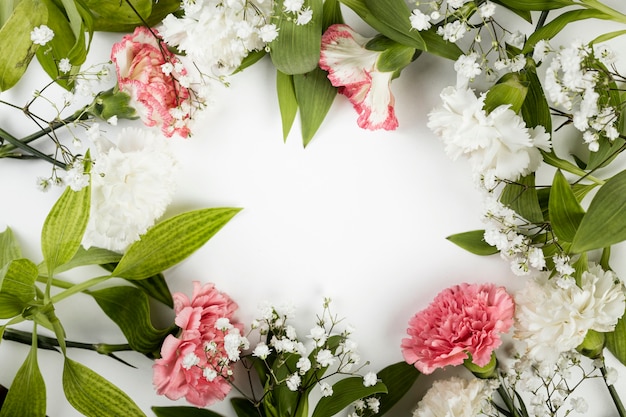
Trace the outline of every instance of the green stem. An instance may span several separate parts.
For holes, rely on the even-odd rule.
[[[522,417],[522,416],[515,406],[513,401],[506,390],[502,385],[500,385],[497,390],[498,393],[501,398],[505,404],[510,413],[511,416],[516,417]]]
[[[112,276],[107,275],[106,276],[96,277],[78,284],[75,284],[63,291],[50,298],[50,303],[56,303],[76,293],[84,291],[93,286],[106,281]]]
[[[614,385],[608,385],[606,380],[607,372],[606,367],[603,365],[600,369],[605,383],[618,412],[619,417],[626,417],[626,409],[621,401],[620,397],[615,388]]]
[[[16,138],[4,130],[0,128],[0,138],[7,141],[16,148],[18,148],[28,153],[46,161],[63,169],[66,169],[66,164],[55,159],[41,152]]]

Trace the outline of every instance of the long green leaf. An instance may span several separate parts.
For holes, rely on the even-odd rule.
[[[312,417],[331,417],[350,405],[355,401],[376,394],[383,393],[387,393],[387,389],[385,385],[380,382],[373,386],[367,387],[363,386],[363,379],[360,377],[351,377],[340,380],[333,385],[333,395],[329,397],[325,397],[321,398],[314,410]]]
[[[618,322],[614,330],[614,331],[605,334],[606,338],[606,345],[611,353],[623,364],[626,365],[626,312]]]
[[[325,0],[323,6],[323,10],[322,31],[324,31],[333,24],[344,23],[339,0]]]
[[[376,374],[378,377],[387,388],[388,393],[379,395],[380,404],[379,411],[376,416],[381,416],[387,413],[411,388],[421,373],[414,366],[403,361],[396,363],[388,366]]]
[[[507,73],[493,86],[488,91],[485,99],[484,108],[488,113],[501,105],[509,105],[514,112],[519,112],[526,98],[528,87],[528,82],[522,79],[519,74],[513,73]]]
[[[298,108],[298,104],[295,93],[293,75],[289,75],[277,70],[276,84],[278,101],[281,116],[283,135],[283,140],[286,140],[293,125]]]
[[[30,34],[33,29],[41,25],[46,24],[48,17],[47,9],[41,1],[37,0],[22,0],[14,10],[0,30],[0,71],[0,91],[7,90],[16,84],[25,72],[37,49],[37,45],[34,45],[30,38]]]
[[[92,265],[102,265],[116,263],[121,259],[122,255],[116,252],[101,248],[93,247],[85,250],[81,245],[71,260],[56,268],[57,273],[83,266]],[[42,267],[40,265],[40,273],[45,273],[45,271],[41,271]]]
[[[584,215],[584,210],[580,205],[573,192],[570,185],[565,178],[561,171],[557,171],[554,176],[549,199],[549,211],[550,223],[554,232],[560,241],[572,242],[578,227]]]
[[[141,17],[137,16],[134,10],[124,1],[84,0],[87,5],[96,18],[97,25],[96,30],[103,30],[103,25],[113,24],[114,25],[132,25],[136,26],[142,24],[141,18],[148,19],[152,12],[152,0],[131,0],[132,5]]]
[[[516,211],[520,216],[529,221],[535,223],[540,223],[544,220],[535,185],[535,175],[531,174],[520,179],[515,183],[507,184],[500,197],[501,202]]]
[[[34,299],[36,293],[34,283],[38,275],[38,270],[35,264],[31,261],[24,258],[14,260],[0,271],[0,293],[12,295],[22,302],[27,303]]]
[[[522,1],[516,0],[495,0],[494,2],[515,10],[534,11],[552,10],[575,5],[576,3],[570,0],[526,0]]]
[[[482,256],[486,256],[498,253],[498,250],[484,241],[484,230],[474,230],[472,231],[464,232],[448,236],[446,239],[471,253]]]
[[[115,15],[109,16],[105,18],[97,13],[97,9],[101,3],[109,3],[98,0],[88,0],[88,4],[97,6],[93,10],[96,16],[93,28],[97,31],[130,33],[141,23],[133,20],[131,15],[127,14],[128,19],[121,21],[116,20]],[[150,27],[157,26],[168,14],[176,12],[180,9],[180,0],[161,0],[152,3],[152,11],[149,16],[145,19]]]
[[[298,74],[293,76],[295,93],[300,110],[301,129],[303,142],[305,148],[316,133],[328,112],[337,93],[337,89],[333,87],[328,78],[327,73],[319,68],[315,68],[314,70],[306,74]]]
[[[187,406],[155,407],[157,406],[151,408],[157,417],[223,417],[223,415],[216,412],[210,410]],[[258,417],[257,413],[254,417]]]
[[[46,390],[44,381],[37,363],[37,346],[36,344],[31,347],[30,352],[16,374],[6,398],[0,409],[0,417],[15,417],[19,416],[38,417],[44,417],[46,414]]]
[[[622,171],[610,179],[598,190],[581,222],[577,232],[572,242],[571,250],[575,253],[579,253],[590,250],[602,248],[618,243],[626,239],[626,216],[623,215],[626,209],[626,171]]]
[[[276,0],[274,8],[274,15],[278,17],[277,25],[279,32],[279,36],[269,44],[271,58],[274,65],[278,70],[286,74],[303,74],[311,71],[317,67],[320,58],[323,9],[323,0],[304,0],[304,7],[310,7],[313,13],[312,20],[304,25],[297,25],[294,19],[290,16],[286,16],[283,11],[283,0]]]
[[[105,416],[146,417],[145,415],[135,403],[122,391],[107,380],[89,368],[66,357],[64,363],[63,375],[62,379],[64,392],[68,401],[74,408],[88,417]]]
[[[43,256],[47,269],[48,276],[52,276],[55,269],[71,260],[79,249],[87,224],[90,208],[90,185],[76,192],[67,187],[48,215],[44,223],[41,239]]]
[[[211,208],[187,212],[164,221],[151,228],[140,240],[133,243],[128,249],[113,272],[112,276],[135,280],[142,279],[155,275],[173,266],[189,256],[203,245],[214,235],[235,215],[242,209],[236,208]]]
[[[539,78],[534,70],[528,70],[526,73],[526,79],[528,82],[528,87],[524,101],[521,110],[522,117],[528,127],[543,126],[549,134],[552,130],[552,118],[550,108]]]
[[[260,413],[262,409],[254,406],[248,399],[236,397],[231,399],[231,404],[237,416],[238,417],[261,417],[265,415]]]
[[[1,2],[0,3],[0,26],[1,28],[4,24],[9,18],[17,4],[21,0],[5,0]]]
[[[146,354],[158,352],[163,340],[171,329],[157,329],[152,325],[150,312],[149,299],[140,289],[128,286],[117,286],[95,291],[89,292],[107,316],[119,326],[133,350]]]
[[[421,36],[426,45],[425,51],[438,56],[455,61],[463,54],[463,51],[454,43],[444,40],[440,35],[436,33],[435,29],[433,28],[421,32]]]
[[[411,26],[409,18],[411,14],[411,11],[404,0],[389,0],[385,1],[375,0],[365,0],[365,5],[378,20],[386,27],[395,29],[388,32],[392,34],[400,33],[406,42],[399,42],[416,49],[422,50],[426,50],[426,44],[422,38],[419,31],[414,30]],[[380,31],[386,36],[395,40],[392,36],[387,35],[387,33]]]
[[[21,257],[21,249],[11,229],[7,227],[4,232],[0,233],[0,269],[12,261]]]

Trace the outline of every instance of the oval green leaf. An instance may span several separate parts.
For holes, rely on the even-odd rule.
[[[404,0],[389,0],[385,1],[375,0],[364,0],[365,5],[372,15],[376,16],[376,19],[381,23],[384,30],[379,30],[382,34],[400,43],[413,48],[421,50],[426,50],[426,45],[419,32],[411,27],[410,20],[411,11]]]
[[[390,410],[411,388],[421,373],[414,366],[403,361],[396,363],[388,366],[376,374],[378,377],[387,388],[388,393],[379,395],[380,405],[378,415],[382,416]]]
[[[387,393],[387,388],[381,381],[374,386],[366,387],[363,384],[363,379],[360,377],[350,377],[339,381],[333,385],[333,395],[329,397],[322,397],[315,407],[312,417],[331,417],[350,405],[357,400],[376,394],[383,393]]]
[[[559,170],[555,173],[550,193],[549,204],[549,213],[550,223],[554,232],[559,239],[566,242],[572,242],[581,221],[585,213],[583,208],[581,207],[564,175]]]
[[[52,276],[55,269],[71,260],[79,249],[88,222],[90,207],[90,185],[76,192],[67,187],[48,215],[44,223],[41,236],[43,257],[47,270],[48,276]]]
[[[42,417],[46,416],[46,390],[44,381],[37,363],[37,345],[32,346],[26,359],[16,374],[6,398],[0,410],[0,417],[13,417],[17,416]]]
[[[327,77],[327,73],[319,68],[316,69],[306,74],[297,74],[293,76],[294,87],[298,105],[300,109],[301,130],[303,143],[305,148],[316,133],[328,112],[336,95],[337,89],[332,85]]]
[[[504,189],[500,197],[500,201],[505,205],[510,207],[522,217],[527,220],[534,223],[539,223],[543,222],[543,215],[535,183],[535,176],[534,173],[521,178],[515,183],[509,183]]]
[[[295,93],[293,75],[289,75],[277,70],[276,83],[278,102],[281,116],[283,136],[283,140],[286,141],[296,116],[298,108],[298,104]]]
[[[609,350],[622,364],[626,365],[626,313],[618,322],[614,330],[614,331],[605,334],[606,338],[606,345]]]
[[[223,417],[223,415],[210,410],[206,409],[197,408],[189,406],[182,406],[160,407],[154,407],[151,408],[157,417]],[[253,416],[258,417],[258,412]]]
[[[62,380],[64,393],[68,401],[74,408],[88,417],[107,416],[146,417],[140,409],[123,391],[89,368],[66,357],[64,363]]]
[[[111,275],[132,280],[144,279],[157,274],[173,266],[189,256],[203,245],[242,209],[236,208],[210,208],[187,212],[164,221],[154,226],[144,235],[130,246]]]
[[[446,239],[471,253],[482,256],[486,256],[498,253],[498,249],[495,247],[490,245],[484,241],[484,230],[475,230],[456,234],[447,237]]]
[[[0,233],[0,269],[12,261],[21,257],[21,249],[11,229],[7,227],[4,232]]]
[[[119,326],[133,350],[146,354],[158,353],[163,340],[172,329],[157,329],[152,325],[150,312],[149,299],[140,289],[128,286],[118,286],[90,292],[97,303],[107,316]]]
[[[571,251],[577,253],[606,247],[620,242],[626,239],[626,217],[623,215],[626,209],[626,171],[622,171],[610,179],[598,190],[581,222],[572,242]]]

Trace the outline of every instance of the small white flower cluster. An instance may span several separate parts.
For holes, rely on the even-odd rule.
[[[45,25],[41,25],[32,29],[30,34],[30,38],[33,43],[37,45],[44,46],[54,38],[54,31]]]
[[[572,121],[575,128],[583,133],[583,139],[590,151],[594,152],[599,149],[599,141],[603,136],[610,140],[616,139],[619,135],[617,126],[619,117],[618,110],[610,105],[607,91],[611,89],[609,85],[614,79],[608,69],[615,61],[615,55],[608,47],[601,45],[591,47],[576,40],[568,47],[557,52],[546,72],[545,81],[545,90],[549,98],[554,105],[559,106],[572,113]],[[546,52],[552,50],[545,41],[536,46],[535,59],[542,59]]]
[[[490,192],[486,197],[484,203],[484,217],[485,227],[484,238],[485,242],[499,250],[502,257],[510,261],[512,271],[517,275],[527,275],[534,271],[545,269],[546,263],[542,249],[534,244],[528,234],[529,228],[536,227],[519,216],[516,212],[496,199]]]
[[[299,338],[296,330],[287,320],[293,318],[293,308],[289,306],[276,307],[266,303],[262,308],[261,318],[253,321],[251,328],[257,330],[261,339],[253,349],[252,356],[267,362],[270,355],[276,354],[278,363],[294,362],[295,370],[283,380],[274,382],[279,384],[284,382],[290,391],[306,390],[317,383],[322,396],[332,396],[333,388],[325,379],[337,374],[356,374],[362,367],[353,371],[354,366],[358,366],[360,362],[357,343],[350,338],[351,330],[347,329],[338,334],[332,332],[338,322],[337,318],[331,315],[329,308],[330,299],[324,302],[324,310],[322,315],[318,317],[317,323],[306,336],[309,341],[309,348]],[[369,372],[363,378],[363,386],[373,386],[379,381],[375,373]],[[333,367],[333,371],[320,378],[319,370],[327,371]]]
[[[379,412],[380,408],[380,402],[378,398],[374,397],[371,397],[359,400],[358,400],[352,404],[355,410],[346,417],[357,417],[370,416]]]
[[[269,23],[272,9],[271,0],[185,0],[181,3],[185,14],[181,17],[170,14],[162,22],[159,31],[168,45],[175,47],[186,54],[203,73],[215,72],[220,75],[229,74],[239,67],[242,61],[250,52],[263,49],[279,35],[276,25]],[[298,20],[305,20],[310,11],[299,10]],[[298,1],[286,1],[284,7],[295,8]]]
[[[304,7],[304,0],[284,0],[283,5],[283,12],[288,14],[291,18],[295,17],[295,23],[298,25],[305,25],[311,21],[313,16],[313,13],[310,7]]]
[[[515,295],[516,309],[516,326],[514,337],[525,343],[529,358],[545,364],[556,363],[559,354],[576,348],[583,342],[589,330],[600,332],[608,332],[613,330],[619,319],[623,316],[626,304],[624,287],[613,271],[605,271],[598,265],[590,264],[588,270],[582,273],[578,285],[573,278],[550,278],[550,272],[543,272],[526,282],[526,286]],[[564,285],[563,280],[568,280],[572,285]]]

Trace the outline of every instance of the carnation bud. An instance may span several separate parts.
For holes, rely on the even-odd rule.
[[[472,362],[472,357],[468,352],[468,358],[464,361],[463,365],[477,377],[481,379],[488,379],[497,377],[497,359],[494,352],[492,353],[490,362],[484,366],[479,366]]]
[[[88,109],[89,113],[104,120],[108,120],[115,115],[119,119],[136,119],[139,117],[135,109],[129,105],[131,97],[128,94],[117,89],[109,89],[98,94]]]
[[[576,349],[580,353],[585,356],[591,359],[595,359],[600,357],[602,353],[605,343],[605,338],[604,334],[593,330],[588,330],[584,340]]]

